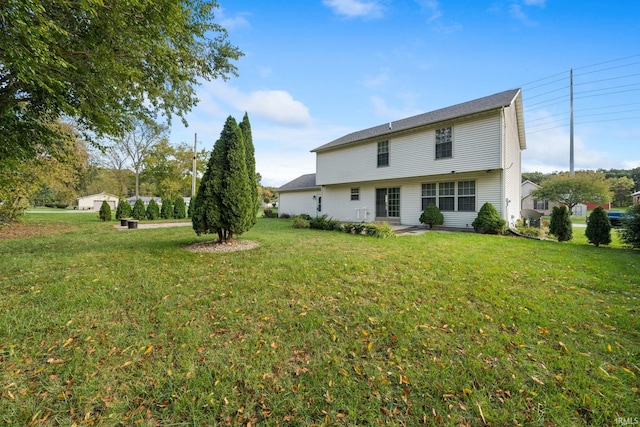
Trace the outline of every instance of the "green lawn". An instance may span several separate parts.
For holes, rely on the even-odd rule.
[[[212,236],[196,236],[190,227],[119,231],[90,214],[72,214],[27,214],[25,221],[42,231],[35,237],[0,241],[0,425],[257,425],[422,425],[616,425],[620,418],[640,417],[640,324],[640,251],[587,245],[582,235],[571,244],[464,233],[429,233],[383,240],[334,232],[292,229],[291,220],[263,219],[241,238],[261,243],[252,251],[212,254],[186,252],[183,246]],[[584,234],[584,228],[574,228],[574,235]]]

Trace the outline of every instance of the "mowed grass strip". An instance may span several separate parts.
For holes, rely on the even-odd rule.
[[[213,236],[196,236],[189,227],[116,231],[111,223],[101,223],[91,214],[28,214],[25,223],[56,227],[53,235],[0,241],[0,424],[25,425],[257,425],[377,425],[614,425],[619,417],[638,417],[640,365],[640,330],[637,319],[640,294],[640,251],[462,233],[429,233],[392,239],[377,239],[341,233],[293,229],[291,220],[261,219],[251,231],[240,237],[261,244],[251,251],[215,254],[187,252],[182,247]]]

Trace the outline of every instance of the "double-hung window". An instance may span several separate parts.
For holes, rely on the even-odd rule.
[[[452,127],[445,127],[447,128],[436,129],[435,134],[436,139],[435,142],[435,158],[438,159],[444,158],[448,158],[452,157]]]
[[[422,184],[422,208],[423,212],[429,205],[436,205],[436,195],[437,197],[436,183],[428,183],[426,184]]]
[[[455,182],[443,182],[439,183],[438,194],[438,206],[441,211],[455,211]]]
[[[458,181],[458,211],[475,211],[475,196],[476,192],[475,187],[475,181]]]
[[[360,192],[358,191],[361,189],[357,188],[351,188],[351,195],[350,200],[353,201],[358,201],[359,199]]]
[[[377,147],[377,166],[380,167],[389,165],[389,141],[379,141]]]

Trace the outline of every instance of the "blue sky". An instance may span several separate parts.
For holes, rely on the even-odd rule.
[[[351,132],[518,87],[523,89],[528,149],[523,152],[523,172],[569,170],[569,70],[574,68],[575,169],[628,169],[640,166],[640,2],[632,0],[570,2],[565,0],[312,0],[299,1],[220,0],[216,20],[228,30],[230,41],[246,54],[237,63],[239,77],[203,83],[198,89],[199,104],[187,117],[189,128],[174,120],[170,141],[193,143],[194,133],[198,133],[199,148],[211,149],[229,114],[240,120],[246,110],[250,116],[256,153],[256,165],[265,185],[277,187],[305,173],[315,172],[315,156],[310,150]]]

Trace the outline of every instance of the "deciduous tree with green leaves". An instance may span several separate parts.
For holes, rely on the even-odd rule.
[[[0,159],[28,159],[40,154],[43,147],[52,156],[64,148],[60,143],[60,130],[49,126],[61,117],[71,118],[88,135],[123,135],[131,126],[131,117],[153,119],[159,115],[184,117],[198,101],[194,87],[201,81],[229,77],[237,74],[234,63],[243,53],[230,43],[225,29],[213,19],[218,6],[216,0],[133,0],[107,1],[5,0],[0,3],[0,126],[4,140],[0,147]]]
[[[531,192],[531,196],[535,199],[540,200],[548,200],[558,202],[567,206],[570,215],[573,209],[577,204],[585,202],[600,203],[607,203],[610,199],[610,194],[609,185],[603,173],[588,171],[576,171],[573,176],[568,173],[564,173],[553,176],[542,182],[541,187]]]
[[[219,139],[215,143],[205,174],[202,179],[195,200],[193,200],[192,220],[194,231],[198,234],[217,233],[219,242],[226,242],[248,230],[253,224],[249,217],[255,216],[254,204],[251,187],[256,185],[250,181],[246,163],[247,158],[243,138],[243,134],[235,119],[229,115],[226,121]]]

